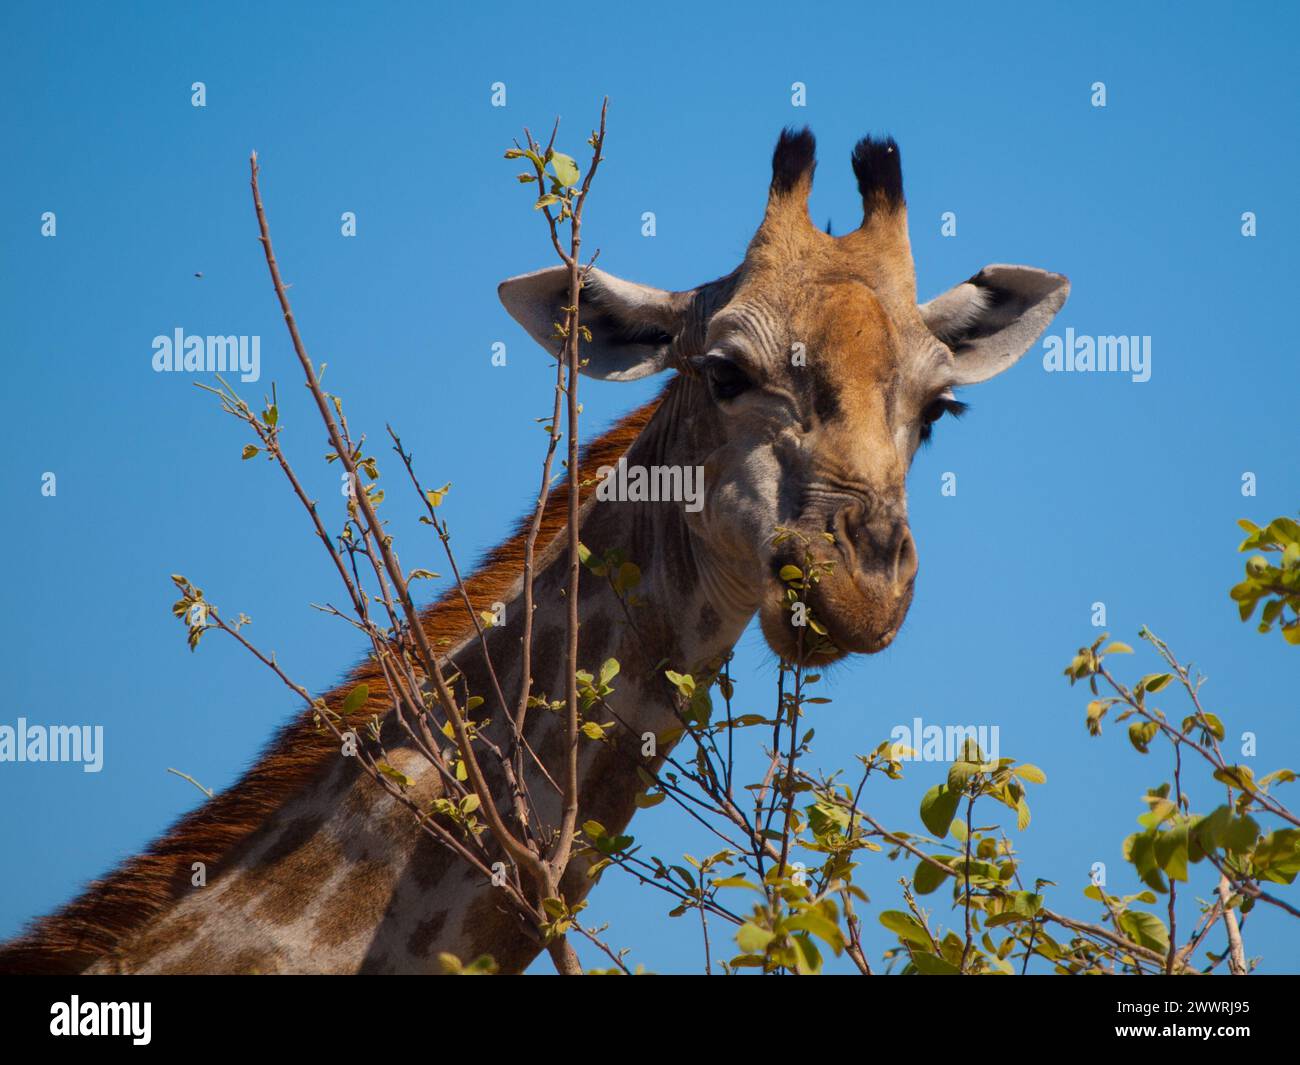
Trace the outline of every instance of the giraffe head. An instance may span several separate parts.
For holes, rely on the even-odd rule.
[[[750,615],[758,609],[769,646],[784,658],[830,660],[851,652],[876,652],[892,642],[909,607],[919,559],[908,521],[905,478],[913,456],[941,416],[963,411],[954,390],[986,380],[1015,364],[1041,334],[1068,296],[1068,281],[1059,275],[1024,266],[992,265],[927,303],[917,304],[898,149],[893,140],[862,139],[851,156],[864,214],[856,230],[835,238],[812,224],[807,207],[815,165],[815,139],[806,131],[782,133],[775,149],[766,214],[739,267],[727,276],[686,292],[661,291],[592,269],[583,288],[583,319],[593,336],[581,349],[587,375],[620,382],[675,368],[683,377],[676,421],[704,475],[704,507],[686,516],[705,589],[718,607]],[[567,270],[555,268],[506,280],[498,291],[508,311],[543,345],[554,352],[553,326],[567,300]],[[821,578],[802,595],[809,614],[828,635],[811,655],[793,620],[783,567],[804,565],[811,554]]]

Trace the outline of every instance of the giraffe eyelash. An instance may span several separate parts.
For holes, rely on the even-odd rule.
[[[926,444],[932,439],[933,425],[945,414],[958,419],[970,409],[968,404],[950,397],[940,397],[932,402],[923,412],[920,433],[920,440],[922,444]]]

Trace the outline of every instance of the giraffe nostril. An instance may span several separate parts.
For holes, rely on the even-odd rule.
[[[901,590],[912,583],[918,570],[919,562],[913,538],[907,523],[903,522],[896,527],[895,536],[893,579],[896,592]]]
[[[834,529],[836,541],[850,572],[855,574],[857,579],[888,587],[888,592],[901,599],[910,589],[919,567],[917,551],[907,518],[879,512],[874,518],[863,513],[863,508],[850,506],[837,511],[829,523]]]

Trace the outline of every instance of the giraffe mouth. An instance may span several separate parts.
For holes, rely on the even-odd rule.
[[[891,643],[900,629],[896,626],[888,629],[877,638],[878,645],[874,650],[882,650]]]
[[[912,599],[912,585],[888,591],[857,578],[822,583],[808,595],[809,616],[824,633],[820,634],[809,624],[801,633],[797,615],[790,608],[781,588],[770,598],[759,618],[768,646],[783,659],[811,665],[829,664],[852,654],[874,654],[884,650],[894,641],[902,627]]]
[[[825,626],[831,639],[843,654],[875,654],[886,649],[898,635],[910,602],[910,591],[895,609],[894,616],[882,627],[869,624],[863,625],[852,619],[847,622],[837,618],[827,618]]]

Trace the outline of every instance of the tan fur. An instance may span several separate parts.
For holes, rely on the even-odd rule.
[[[267,817],[337,762],[338,746],[331,732],[316,727],[308,710],[283,728],[252,768],[233,785],[180,820],[143,853],[128,860],[57,912],[36,922],[26,934],[0,948],[0,973],[75,973],[108,954],[164,912],[189,889],[192,862],[214,866],[261,825]],[[471,602],[480,610],[503,596],[522,573],[527,518],[510,538],[496,548],[466,582]],[[651,418],[661,401],[657,398],[633,412],[586,448],[582,467],[611,464],[624,454]],[[423,612],[424,628],[433,647],[455,644],[473,628],[457,590],[453,588]],[[357,667],[342,684],[324,697],[334,707],[361,681],[370,686],[369,700],[353,717],[359,722],[388,713],[390,701],[381,672],[369,659]],[[538,541],[538,553],[566,527],[568,484],[560,484],[551,492]],[[288,889],[263,901],[273,915],[277,906],[292,908],[296,898]],[[171,941],[184,933],[173,928],[165,933]],[[247,969],[256,969],[257,959],[249,958]],[[593,489],[583,488],[583,499]]]

